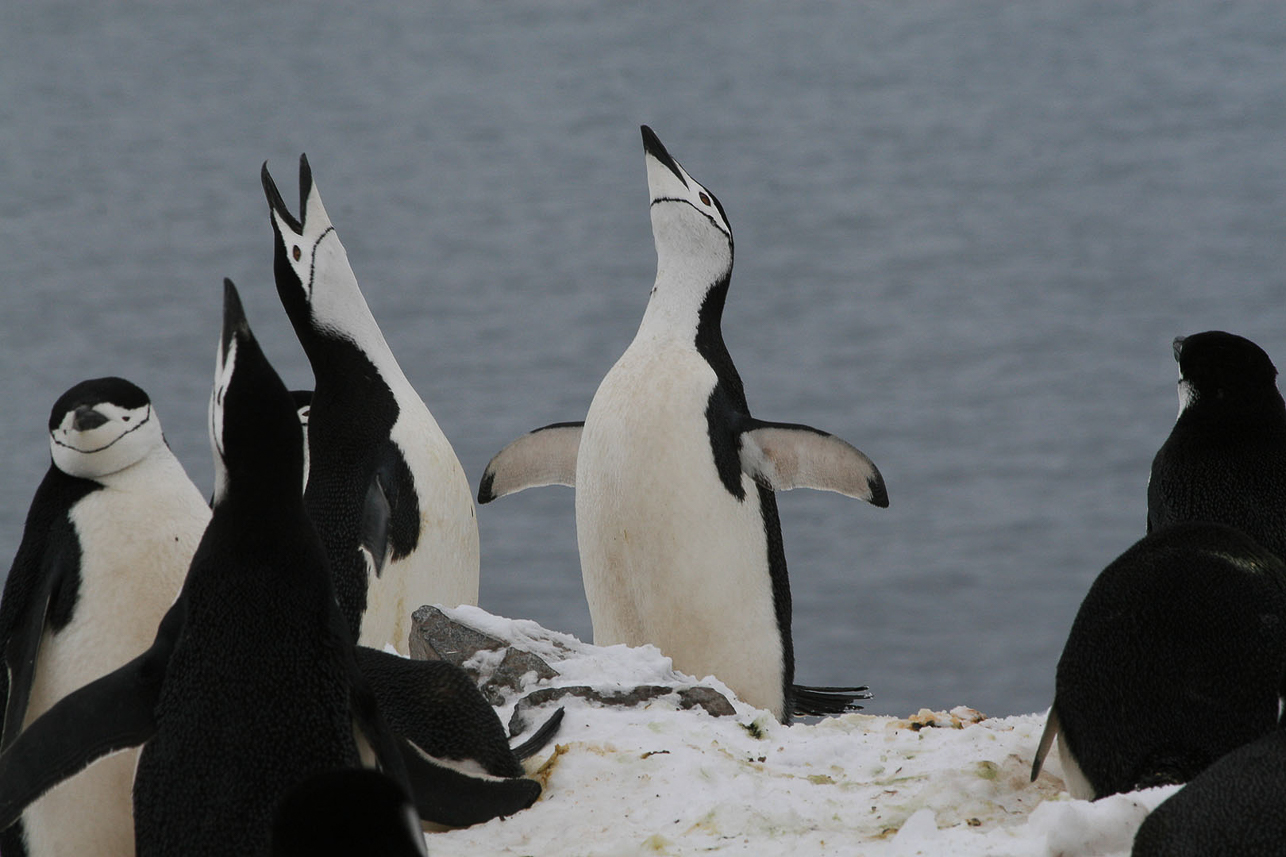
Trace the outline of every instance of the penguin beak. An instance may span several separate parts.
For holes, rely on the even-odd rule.
[[[287,208],[275,183],[268,170],[266,160],[261,169],[261,180],[271,212],[279,220],[285,224],[297,235],[302,235],[303,225]],[[301,213],[305,210],[301,204]]]
[[[667,169],[682,183],[685,188],[689,188],[687,176],[679,165],[668,152],[654,132],[646,124],[641,127],[645,154]]]
[[[74,412],[72,427],[75,431],[85,431],[94,429],[108,422],[108,418],[88,405],[80,405]]]
[[[1185,340],[1185,336],[1176,336],[1172,344],[1173,355],[1176,362],[1179,362],[1181,357],[1182,347]]]

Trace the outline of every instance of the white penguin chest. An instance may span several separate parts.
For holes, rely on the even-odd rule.
[[[26,723],[69,692],[119,666],[146,650],[152,644],[159,621],[175,600],[211,513],[204,499],[174,460],[171,467],[135,466],[108,485],[89,494],[74,507],[70,515],[81,547],[79,586],[73,620],[56,634],[46,629],[37,661]]]
[[[764,522],[754,481],[740,474],[743,499],[728,491],[716,471],[706,413],[717,376],[695,349],[636,349],[632,346],[604,379],[589,409],[578,455],[576,479],[576,515],[583,576],[597,645],[655,643],[682,670],[699,677],[714,673],[750,702],[770,708],[780,708],[782,648],[772,595]]]

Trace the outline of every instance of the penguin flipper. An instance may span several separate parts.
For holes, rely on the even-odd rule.
[[[368,487],[363,509],[359,548],[365,555],[369,573],[379,576],[387,562],[390,527],[392,516],[392,506],[380,478],[380,474],[376,473],[372,478]]]
[[[862,710],[863,706],[857,704],[856,700],[871,699],[872,695],[867,687],[825,687],[793,685],[793,713],[802,716],[827,716]]]
[[[464,827],[513,814],[530,806],[539,798],[542,790],[539,782],[524,778],[502,778],[480,773],[474,774],[462,771],[459,764],[430,757],[408,742],[403,742],[405,759],[417,812],[422,820],[454,827]]]
[[[560,707],[524,742],[513,748],[514,755],[520,760],[526,760],[543,749],[559,730],[566,710]]]
[[[3,730],[0,734],[0,749],[7,749],[13,742],[21,729],[25,718],[38,655],[50,604],[58,575],[54,571],[46,577],[35,596],[28,605],[21,622],[22,628],[11,637],[4,653],[8,690],[3,716]]]
[[[584,421],[552,424],[532,431],[507,445],[489,461],[480,483],[477,502],[484,504],[503,496],[533,487],[548,485],[559,485],[574,487],[577,458]]]
[[[19,734],[13,745],[0,755],[0,829],[10,827],[28,805],[54,786],[110,753],[142,744],[156,731],[155,711],[173,649],[185,617],[181,600],[165,615],[152,647],[129,663],[67,695]]]
[[[747,417],[740,435],[740,458],[742,470],[762,484],[780,491],[801,487],[832,491],[863,500],[882,508],[888,506],[888,496],[883,479],[877,467],[864,453],[836,436],[804,425],[766,422]]]
[[[1056,707],[1051,705],[1041,737],[1034,757],[1030,779],[1033,783],[1037,779],[1040,773],[1045,759],[1059,731],[1059,722]]]

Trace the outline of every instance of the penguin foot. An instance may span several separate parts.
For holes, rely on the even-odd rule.
[[[564,716],[565,709],[560,706],[532,736],[512,750],[515,757],[520,761],[528,759],[545,747],[558,731]]]
[[[863,706],[857,704],[857,700],[871,699],[873,695],[866,686],[846,687],[793,685],[794,699],[793,714],[803,716],[820,716],[833,715],[862,710]]]

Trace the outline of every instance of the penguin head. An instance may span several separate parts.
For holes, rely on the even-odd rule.
[[[261,179],[268,201],[275,240],[274,273],[279,296],[306,351],[317,337],[345,338],[360,345],[372,337],[382,338],[362,295],[344,248],[322,202],[306,156],[301,154],[299,172],[300,214],[298,220],[287,208],[265,162],[261,171]]]
[[[680,266],[691,275],[708,284],[726,278],[732,266],[733,238],[723,207],[712,193],[693,179],[669,153],[653,131],[644,124],[642,131],[650,199],[650,211],[658,262],[658,279],[670,265]]]
[[[294,400],[262,352],[248,325],[236,288],[230,280],[225,280],[224,323],[216,358],[215,380],[209,404],[210,432],[215,464],[214,506],[218,507],[233,489],[246,498],[276,501],[283,494],[298,497],[303,479],[303,438]]]
[[[82,381],[64,393],[53,406],[49,421],[50,445],[54,465],[67,475],[92,479],[104,477],[129,467],[165,445],[161,427],[147,394],[131,382],[114,376]]]
[[[1180,371],[1179,392],[1181,414],[1198,403],[1221,402],[1232,405],[1256,402],[1266,395],[1280,399],[1275,383],[1277,371],[1267,354],[1255,343],[1243,337],[1220,331],[1209,331],[1175,339],[1173,345],[1174,355]]]

